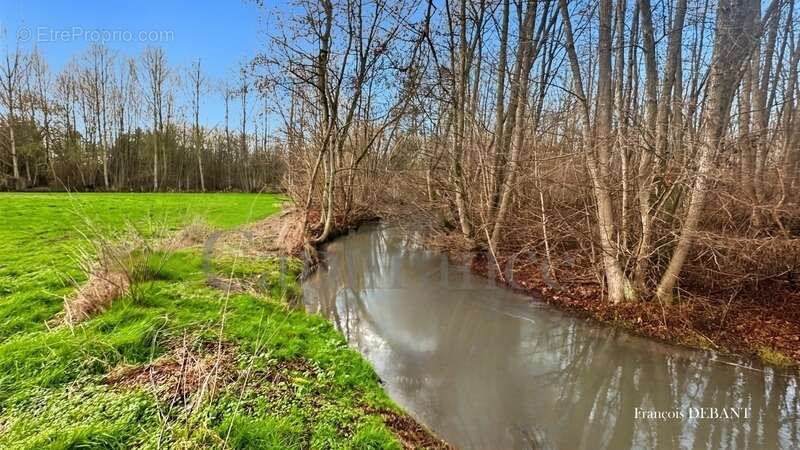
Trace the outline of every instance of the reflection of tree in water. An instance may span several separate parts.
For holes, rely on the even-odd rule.
[[[777,375],[770,369],[763,372],[757,370],[665,353],[664,345],[635,338],[638,348],[627,344],[632,338],[625,334],[609,330],[606,338],[567,339],[560,372],[547,374],[541,382],[558,392],[559,420],[555,422],[556,436],[551,436],[550,442],[570,443],[570,448],[606,448],[617,449],[636,448],[743,449],[798,448],[798,402],[795,378]],[[694,407],[751,408],[751,418],[705,420],[689,418],[689,409]],[[635,419],[636,407],[640,409],[662,411],[682,411],[687,418],[681,420]]]
[[[436,259],[408,249],[388,232],[357,233],[330,246],[328,274],[308,280],[319,312],[330,318],[352,344],[370,356],[391,391],[411,406],[421,419],[463,448],[515,448],[624,449],[629,448],[744,449],[799,448],[797,380],[768,369],[764,371],[709,360],[708,356],[667,346],[549,312],[517,311],[503,296],[503,291],[472,289],[449,291],[436,283],[442,275]],[[715,419],[651,420],[634,417],[636,409],[689,413],[691,407],[752,408],[750,419]],[[465,286],[456,280],[450,280],[452,290]]]

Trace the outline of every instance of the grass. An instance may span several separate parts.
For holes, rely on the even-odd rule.
[[[377,415],[366,412],[381,408],[394,409],[371,368],[324,319],[288,308],[286,299],[300,294],[296,276],[302,267],[296,259],[284,264],[288,277],[282,277],[279,260],[220,257],[213,262],[215,271],[225,277],[257,281],[257,289],[231,294],[207,285],[200,249],[153,253],[150,276],[138,283],[136,293],[116,300],[107,311],[76,326],[51,326],[63,309],[63,298],[75,289],[69,278],[82,279],[74,254],[89,248],[85,234],[113,232],[130,224],[152,237],[179,229],[199,217],[216,228],[232,228],[278,211],[282,199],[269,195],[225,194],[0,194],[0,355],[0,448],[17,449],[138,448],[255,448],[369,449],[402,448],[393,434]]]
[[[16,333],[45,329],[45,322],[62,308],[63,296],[73,289],[72,283],[64,282],[72,278],[81,283],[83,276],[76,263],[77,252],[87,244],[84,234],[91,238],[90,227],[100,233],[112,233],[131,224],[148,233],[176,231],[199,216],[213,227],[230,228],[265,217],[279,210],[282,199],[271,195],[225,194],[0,194],[0,298],[0,341]]]

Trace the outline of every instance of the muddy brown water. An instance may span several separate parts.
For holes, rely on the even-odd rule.
[[[411,245],[408,233],[381,225],[371,225],[334,241],[325,248],[326,264],[304,282],[304,304],[309,311],[325,315],[372,364],[391,398],[440,437],[461,449],[715,449],[799,449],[800,441],[798,379],[784,371],[704,352],[666,345],[562,314],[545,304],[494,285],[437,254]]]

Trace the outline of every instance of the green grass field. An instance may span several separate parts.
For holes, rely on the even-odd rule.
[[[103,313],[73,327],[62,321],[64,300],[86,276],[79,270],[77,255],[91,247],[88,239],[130,228],[155,239],[200,219],[214,228],[232,228],[277,212],[284,199],[271,195],[225,194],[0,194],[0,448],[18,449],[137,448],[401,448],[392,433],[372,411],[384,408],[396,410],[381,389],[371,368],[324,319],[288,308],[285,299],[300,292],[295,277],[302,267],[296,259],[287,264],[291,282],[280,283],[278,260],[220,257],[212,262],[217,271],[245,280],[259,278],[262,291],[233,294],[207,286],[199,248],[149,253],[150,275]]]

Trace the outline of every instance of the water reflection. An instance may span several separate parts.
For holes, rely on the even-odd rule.
[[[478,278],[436,254],[412,248],[402,231],[373,227],[332,242],[327,249],[328,264],[304,283],[304,301],[308,309],[328,317],[355,347],[371,361],[393,399],[446,440],[463,449],[543,448],[566,449],[628,448],[743,449],[800,448],[797,379],[767,367],[747,367],[735,360],[722,360],[712,354],[671,347],[569,317]],[[701,415],[734,415],[734,407],[740,418],[697,418]]]

